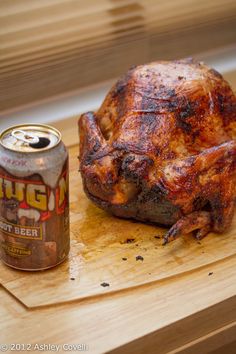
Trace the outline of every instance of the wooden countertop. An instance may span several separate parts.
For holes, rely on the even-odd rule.
[[[34,308],[27,307],[3,287],[0,288],[0,320],[1,324],[0,343],[23,343],[56,344],[61,346],[59,352],[66,352],[67,346],[63,348],[63,344],[86,344],[88,353],[103,353],[107,352],[118,353],[207,353],[233,341],[236,337],[236,254],[231,256],[182,274],[177,275],[171,278],[118,292],[111,293],[78,301],[70,301],[60,304],[43,306]],[[54,124],[54,125],[62,131],[65,143],[69,146],[77,143],[76,117]],[[50,291],[54,292],[52,286]]]

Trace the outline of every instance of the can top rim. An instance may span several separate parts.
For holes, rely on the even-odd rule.
[[[55,128],[51,126],[46,124],[30,123],[22,123],[24,124],[20,124],[12,126],[11,126],[4,130],[0,133],[0,145],[6,149],[11,151],[23,153],[38,153],[44,151],[50,150],[56,147],[61,141],[62,137],[60,131]],[[57,142],[52,146],[49,146],[37,149],[33,149],[29,151],[23,151],[15,149],[5,145],[2,141],[3,137],[4,137],[9,133],[13,131],[14,130],[23,129],[27,127],[27,131],[30,127],[33,130],[37,131],[37,129],[43,132],[49,132],[51,133],[58,138]]]

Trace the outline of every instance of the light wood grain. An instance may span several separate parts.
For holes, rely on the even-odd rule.
[[[0,336],[0,343],[11,343],[17,340],[21,343],[87,343],[89,347],[89,353],[103,353],[116,349],[115,353],[142,353],[159,354],[169,352],[226,325],[235,320],[236,316],[236,301],[235,292],[236,274],[235,270],[236,264],[236,258],[224,261],[224,267],[220,264],[215,264],[210,267],[197,271],[194,275],[185,275],[159,285],[153,284],[146,288],[141,288],[122,294],[118,294],[108,297],[86,301],[82,303],[72,303],[36,309],[29,311],[2,289],[0,293],[0,323],[1,327]],[[201,354],[208,353],[207,347],[202,349]],[[212,276],[208,276],[208,271],[214,271]]]

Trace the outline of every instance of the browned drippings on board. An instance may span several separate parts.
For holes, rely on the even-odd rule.
[[[84,194],[78,170],[78,146],[70,148],[70,190],[71,212],[70,218],[71,224],[71,250],[69,260],[53,269],[33,274],[9,269],[2,264],[0,274],[1,284],[28,307],[35,307],[88,298],[147,284],[192,271],[200,267],[219,261],[236,254],[236,217],[230,230],[224,234],[210,234],[200,242],[195,240],[191,235],[185,236],[165,246],[162,246],[162,236],[166,231],[166,229],[133,221],[116,218],[93,205]],[[103,282],[110,286],[102,286]]]

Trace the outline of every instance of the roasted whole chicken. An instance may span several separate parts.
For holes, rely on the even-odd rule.
[[[80,169],[86,194],[95,204],[119,217],[132,218],[146,222],[152,222],[171,227],[164,237],[164,244],[183,234],[194,232],[196,238],[201,239],[210,231],[221,233],[229,227],[233,218],[236,196],[236,98],[229,85],[217,71],[191,59],[168,62],[162,61],[133,67],[118,81],[108,94],[98,112],[89,112],[82,115],[79,120],[80,148]]]

